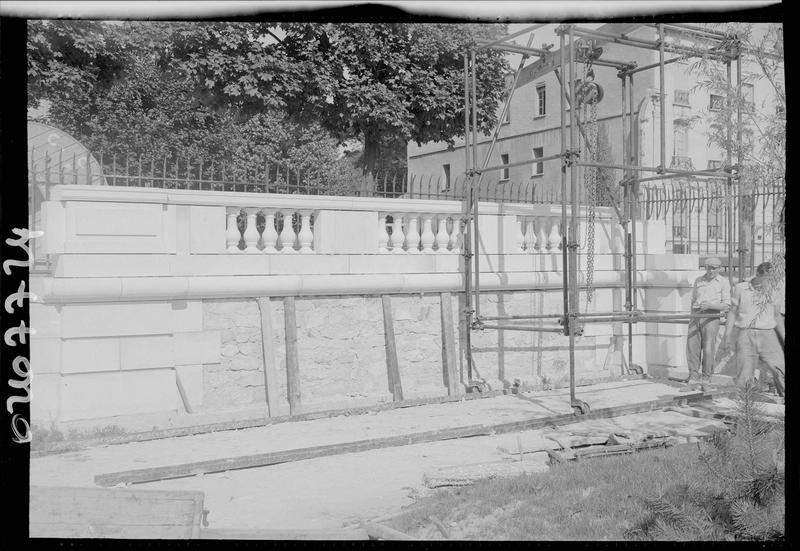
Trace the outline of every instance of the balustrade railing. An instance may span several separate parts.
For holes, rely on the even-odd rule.
[[[427,254],[438,253],[442,254],[457,253],[461,250],[463,238],[463,226],[460,217],[449,214],[398,212],[382,212],[378,213],[377,249],[380,254],[392,253],[397,254]]]
[[[226,213],[226,249],[227,253],[310,254],[315,252],[313,248],[314,236],[312,226],[313,210],[304,210],[246,207],[228,207]]]
[[[525,216],[519,216],[517,219],[518,228],[517,239],[519,250],[532,254],[539,254],[552,253],[561,250],[562,238],[560,231],[560,221],[558,218]]]

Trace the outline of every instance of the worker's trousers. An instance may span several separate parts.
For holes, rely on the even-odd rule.
[[[737,351],[737,365],[739,372],[736,382],[740,387],[753,378],[754,372],[758,365],[759,360],[763,361],[773,377],[776,389],[780,396],[784,396],[785,390],[785,363],[784,352],[774,329],[763,329],[747,328],[738,330],[739,332],[736,343]]]
[[[702,361],[702,375],[708,379],[713,374],[717,339],[720,326],[720,318],[715,318],[702,318],[694,319],[689,323],[686,353],[690,379],[698,379],[700,375],[701,359]],[[713,310],[701,310],[694,313],[719,313]]]

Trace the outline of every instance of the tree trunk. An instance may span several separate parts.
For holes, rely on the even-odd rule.
[[[375,171],[379,150],[379,135],[365,130],[364,135],[363,166],[364,182],[364,189],[361,195],[374,196],[376,190]]]

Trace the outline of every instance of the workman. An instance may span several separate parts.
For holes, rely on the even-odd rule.
[[[727,345],[736,347],[738,375],[735,382],[739,386],[743,386],[751,382],[756,368],[761,360],[772,375],[779,396],[785,396],[785,362],[784,353],[779,340],[785,340],[785,329],[781,310],[783,301],[780,292],[771,292],[765,282],[771,267],[759,267],[757,275],[749,281],[737,284],[733,290],[731,308],[727,315],[725,341]]]
[[[717,339],[719,331],[721,314],[730,308],[731,294],[729,281],[720,275],[721,262],[719,258],[710,257],[705,260],[705,274],[697,278],[694,283],[691,300],[691,314],[713,314],[713,316],[694,318],[689,323],[687,343],[687,360],[689,371],[689,377],[683,390],[696,390],[699,384],[705,390],[709,390],[713,373]],[[702,375],[700,371],[702,361]]]

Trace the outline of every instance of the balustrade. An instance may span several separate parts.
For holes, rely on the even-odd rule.
[[[378,254],[392,253],[397,254],[446,254],[458,252],[461,246],[461,220],[450,215],[429,213],[394,213],[380,212],[378,216]],[[388,221],[391,216],[392,222]]]
[[[232,207],[227,209],[226,236],[226,249],[228,253],[240,253],[293,254],[297,253],[314,254],[313,244],[314,236],[312,226],[313,211],[287,209],[283,210],[253,207],[243,208]],[[300,219],[299,228],[294,227],[293,220],[296,215]],[[259,228],[259,219],[263,219],[263,228]],[[239,224],[240,216],[243,223],[241,228]],[[239,248],[242,242],[245,249]]]
[[[555,218],[524,216],[517,217],[517,242],[519,250],[527,252],[531,254],[548,253],[552,253],[560,250],[562,238],[560,231],[560,220]]]

